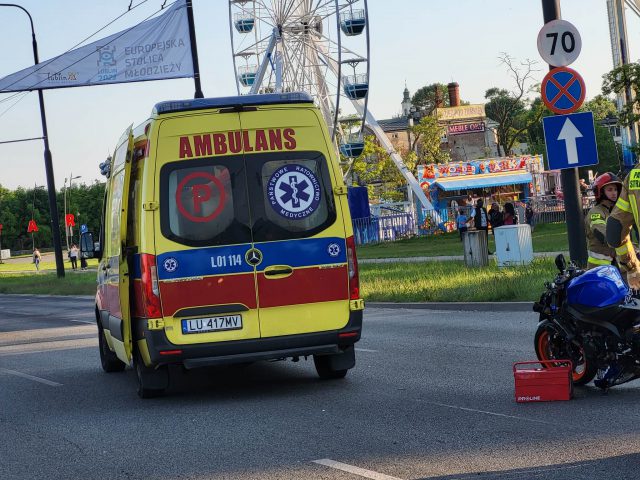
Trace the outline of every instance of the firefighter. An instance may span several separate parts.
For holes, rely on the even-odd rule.
[[[597,177],[594,181],[592,187],[595,197],[596,203],[589,211],[585,219],[585,225],[588,248],[588,261],[587,270],[602,265],[612,265],[616,255],[615,249],[609,246],[606,239],[606,221],[618,199],[622,187],[622,183],[618,177],[611,172],[607,172]]]
[[[618,265],[622,271],[626,273],[628,285],[635,290],[640,289],[640,265],[630,238],[630,233],[634,224],[639,225],[638,212],[640,208],[640,164],[633,168],[623,182],[620,195],[606,223],[606,239],[608,244],[615,249]]]

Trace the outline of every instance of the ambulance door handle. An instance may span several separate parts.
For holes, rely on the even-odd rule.
[[[281,278],[285,278],[289,276],[293,273],[293,268],[289,266],[283,265],[276,265],[265,268],[264,275],[272,279]]]

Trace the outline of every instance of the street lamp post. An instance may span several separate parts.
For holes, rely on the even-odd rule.
[[[57,276],[61,278],[65,276],[59,231],[59,223],[54,176],[52,162],[52,155],[49,147],[48,134],[45,111],[43,94],[42,89],[37,89],[38,94],[42,128],[44,145],[44,155],[50,211],[53,242],[55,255]],[[39,64],[37,44],[32,18],[28,11],[21,6],[16,4],[0,3],[0,7],[12,7],[17,8],[26,13],[29,18],[32,35],[32,42],[34,61],[35,65]]]

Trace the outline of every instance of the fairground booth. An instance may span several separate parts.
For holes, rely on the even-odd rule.
[[[487,207],[494,202],[500,203],[526,201],[531,197],[545,194],[545,180],[543,176],[544,165],[542,155],[503,157],[442,164],[418,165],[418,179],[427,197],[433,205],[434,211],[421,210],[418,215],[420,229],[428,232],[438,228],[450,231],[454,229],[456,213],[460,207],[469,207],[475,203],[477,199],[482,199]]]

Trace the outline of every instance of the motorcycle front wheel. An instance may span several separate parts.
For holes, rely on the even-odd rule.
[[[574,385],[583,385],[589,383],[594,377],[597,371],[597,367],[594,361],[586,356],[583,347],[568,342],[560,330],[552,322],[544,321],[539,325],[535,335],[535,339],[534,343],[536,354],[539,360],[544,360],[548,361],[552,360],[569,359],[573,361],[573,369],[572,376]]]

